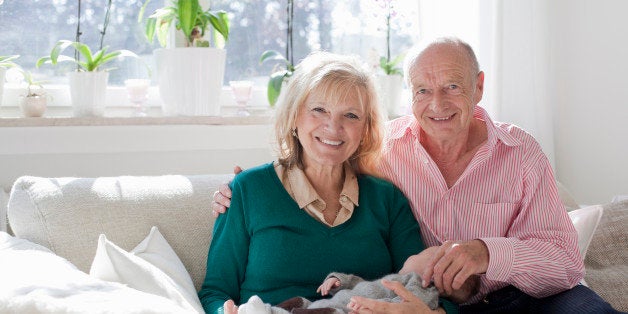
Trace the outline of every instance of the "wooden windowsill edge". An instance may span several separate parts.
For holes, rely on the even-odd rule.
[[[248,117],[228,116],[186,116],[164,117],[51,117],[29,118],[0,118],[0,127],[39,127],[62,126],[114,126],[137,125],[256,125],[269,124],[271,120],[271,116],[267,115],[253,115]]]

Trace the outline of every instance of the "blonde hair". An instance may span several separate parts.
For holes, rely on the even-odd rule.
[[[296,68],[287,85],[283,87],[277,103],[275,118],[275,133],[279,157],[278,162],[287,168],[294,166],[303,167],[302,159],[303,149],[297,137],[293,136],[298,114],[303,107],[309,95],[313,92],[320,92],[333,106],[352,95],[356,95],[363,109],[366,121],[361,143],[356,151],[349,159],[351,165],[357,173],[375,174],[377,165],[381,156],[381,152],[384,134],[383,127],[383,116],[379,105],[371,72],[356,57],[334,54],[326,52],[315,52],[304,58]]]

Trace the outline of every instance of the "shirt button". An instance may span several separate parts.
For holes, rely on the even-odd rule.
[[[422,161],[425,165],[426,164],[428,163],[428,160],[424,158]]]
[[[343,195],[341,198],[342,203],[343,202],[346,202],[348,199],[348,197]]]

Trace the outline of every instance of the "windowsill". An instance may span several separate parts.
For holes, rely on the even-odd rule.
[[[5,85],[3,100],[0,110],[0,127],[93,126],[142,125],[254,125],[269,124],[274,110],[269,107],[265,95],[265,89],[256,86],[253,91],[253,97],[248,108],[251,115],[246,117],[237,116],[238,109],[228,87],[224,87],[221,96],[221,116],[164,116],[161,109],[162,104],[156,87],[150,87],[149,96],[147,103],[148,109],[146,117],[138,117],[134,115],[134,109],[128,102],[125,89],[121,87],[109,86],[107,92],[105,112],[104,117],[73,117],[67,86],[59,85],[47,86],[46,90],[51,99],[42,118],[28,118],[24,117],[18,105],[20,95],[24,92],[23,88]]]
[[[38,118],[0,118],[0,127],[39,127],[62,126],[107,126],[130,125],[258,125],[270,123],[270,116],[230,117],[208,116],[186,117],[182,116],[180,117],[77,117],[54,117],[50,118],[46,117]]]

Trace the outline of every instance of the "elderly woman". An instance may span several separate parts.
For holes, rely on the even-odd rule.
[[[400,270],[407,258],[423,249],[418,226],[402,193],[390,183],[368,175],[378,162],[383,138],[382,119],[370,73],[354,58],[321,52],[310,55],[300,63],[278,103],[275,128],[280,157],[277,161],[244,171],[231,182],[232,196],[230,210],[217,219],[208,257],[208,271],[199,296],[206,312],[211,313],[238,311],[234,304],[243,304],[252,296],[257,295],[265,302],[273,305],[296,296],[313,300],[322,298],[315,290],[330,271],[353,273],[365,279],[373,279]]]

